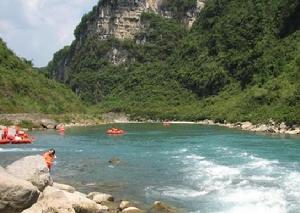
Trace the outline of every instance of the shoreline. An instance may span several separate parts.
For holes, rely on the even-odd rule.
[[[52,115],[36,113],[24,113],[20,114],[0,114],[0,129],[4,126],[11,126],[20,125],[24,131],[33,130],[37,130],[58,129],[62,126],[67,128],[78,127],[86,127],[110,124],[122,124],[157,123],[161,123],[164,121],[158,120],[146,120],[144,121],[130,120],[129,116],[124,113],[106,113],[101,115],[97,117],[87,114],[76,114],[56,115]],[[300,126],[294,125],[289,127],[285,122],[277,123],[271,119],[266,123],[254,124],[249,121],[241,122],[230,123],[225,121],[223,123],[217,122],[213,120],[205,119],[206,120],[194,121],[168,121],[168,123],[173,124],[196,124],[212,126],[217,126],[224,127],[232,129],[237,129],[245,131],[253,132],[257,132],[270,134],[293,135],[300,135]]]

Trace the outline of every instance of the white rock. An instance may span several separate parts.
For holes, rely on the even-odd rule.
[[[241,128],[244,130],[249,130],[253,129],[254,126],[253,125],[251,122],[242,122],[241,124]]]
[[[108,194],[96,192],[92,192],[88,194],[87,197],[88,198],[96,202],[96,203],[100,204],[105,201],[114,201],[114,200],[113,196]]]
[[[7,172],[15,176],[24,180],[30,181],[35,187],[36,185],[41,192],[46,186],[54,184],[53,183],[53,181],[50,175],[49,170],[47,166],[43,157],[39,155],[35,155],[37,156],[28,156],[21,159],[7,166]]]
[[[58,183],[54,182],[53,185],[53,187],[61,190],[67,191],[71,193],[75,192],[75,188],[69,185]]]
[[[130,207],[130,202],[128,201],[121,201],[120,205],[119,206],[120,209],[122,210],[126,208]]]
[[[135,207],[129,207],[124,209],[123,208],[122,213],[143,213],[143,211]]]
[[[8,173],[1,166],[0,169],[0,213],[20,212],[25,209],[31,206],[32,204],[36,202],[39,196],[39,190],[29,182],[22,179],[17,178],[12,175]]]

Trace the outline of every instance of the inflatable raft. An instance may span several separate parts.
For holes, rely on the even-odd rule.
[[[20,131],[17,127],[15,128],[8,128],[6,127],[1,130],[0,144],[29,144],[33,142],[34,140],[34,138],[29,136],[28,134],[23,131]]]
[[[111,135],[120,135],[125,134],[125,131],[121,129],[115,128],[110,128],[112,129],[108,129],[106,132],[106,134]]]

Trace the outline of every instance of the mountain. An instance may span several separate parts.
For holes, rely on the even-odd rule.
[[[68,85],[86,102],[106,111],[126,111],[136,118],[167,119],[196,120],[208,118],[220,121],[240,121],[265,122],[272,118],[277,121],[285,121],[291,124],[300,123],[300,0],[275,0],[268,2],[261,0],[248,1],[240,0],[140,0],[127,1],[117,0],[101,0],[92,11],[84,16],[75,30],[75,39],[72,44],[57,52],[47,68],[49,76]]]
[[[0,113],[40,112],[45,113],[56,113],[54,114],[69,112],[83,112],[85,108],[80,99],[66,86],[48,78],[42,73],[33,68],[31,61],[17,57],[10,49],[8,49],[4,41],[0,38]]]

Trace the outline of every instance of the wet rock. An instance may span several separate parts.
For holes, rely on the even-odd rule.
[[[119,204],[119,209],[122,210],[126,208],[130,207],[130,202],[128,201],[121,201],[120,206]]]
[[[53,184],[53,187],[61,190],[67,191],[71,193],[74,193],[75,192],[75,188],[69,185],[57,183],[55,181]]]
[[[108,162],[113,165],[117,165],[121,163],[121,160],[118,158],[115,157],[111,158]]]
[[[176,213],[176,210],[175,209],[171,207],[166,204],[159,201],[155,201],[152,207],[149,212],[152,213]]]
[[[114,201],[114,200],[113,196],[108,194],[96,192],[92,192],[88,194],[87,197],[88,198],[94,201],[99,204],[103,203],[101,202],[110,201]]]
[[[8,173],[1,166],[0,168],[0,212],[3,213],[18,213],[27,208],[37,201],[39,194],[37,187],[33,186],[30,182],[17,178],[12,175]]]
[[[53,184],[53,181],[49,173],[49,170],[47,166],[43,157],[39,155],[35,155],[37,156],[28,156],[16,161],[13,163],[7,166],[7,172],[19,178],[30,182],[35,186],[41,191],[47,186]]]
[[[129,207],[124,209],[123,208],[122,213],[143,213],[145,212],[135,207]]]

